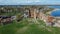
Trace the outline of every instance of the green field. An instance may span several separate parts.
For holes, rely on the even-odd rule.
[[[60,28],[54,27],[50,27],[45,25],[45,23],[41,20],[36,19],[38,20],[36,20],[28,18],[24,18],[22,21],[18,22],[15,21],[11,24],[0,26],[0,34],[60,34]]]

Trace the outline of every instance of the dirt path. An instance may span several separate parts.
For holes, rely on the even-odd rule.
[[[19,34],[25,32],[27,29],[28,31],[29,26],[26,26],[17,30],[17,34]]]

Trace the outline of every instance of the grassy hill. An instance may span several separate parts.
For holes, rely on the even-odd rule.
[[[18,22],[15,21],[11,24],[6,25],[2,26],[0,26],[0,34],[60,34],[60,28],[54,27],[50,27],[46,26],[44,22],[41,20],[37,19],[36,21],[33,19],[28,18],[24,18],[22,21]]]

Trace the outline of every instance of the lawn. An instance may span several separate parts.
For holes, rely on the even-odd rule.
[[[44,22],[42,20],[36,19],[38,20],[27,18],[25,18],[19,22],[13,21],[13,23],[1,26],[0,27],[0,34],[60,34],[60,28],[56,27],[52,27],[46,26]]]

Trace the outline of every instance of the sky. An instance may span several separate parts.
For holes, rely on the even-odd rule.
[[[60,4],[60,0],[0,0],[0,5],[59,5]]]

